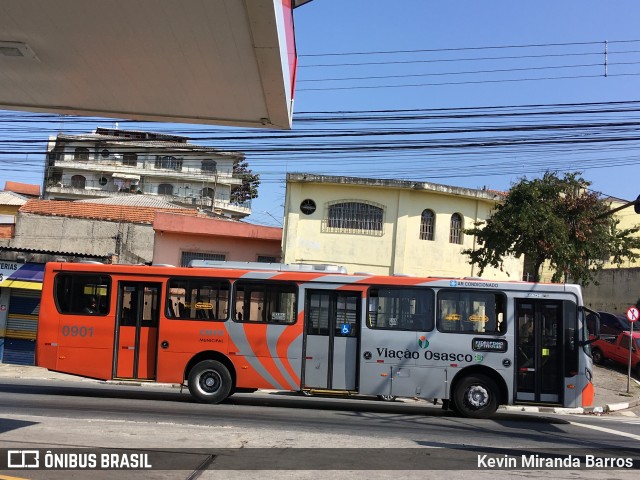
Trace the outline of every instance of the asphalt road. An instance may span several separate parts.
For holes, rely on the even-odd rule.
[[[633,448],[640,444],[640,417],[584,416],[502,412],[488,420],[463,419],[425,402],[382,402],[371,399],[306,397],[280,393],[237,394],[221,405],[205,405],[194,403],[189,395],[170,388],[106,385],[82,382],[66,382],[1,379],[0,387],[0,449],[113,448],[157,453],[158,448],[169,452],[162,460],[173,455],[183,458],[193,454],[184,470],[195,472],[205,452],[198,449],[213,449],[215,459],[209,464],[233,470],[236,477],[227,473],[224,478],[249,478],[245,469],[276,469],[278,474],[268,478],[327,478],[316,472],[334,468],[346,479],[355,470],[367,470],[367,478],[388,478],[383,471],[414,470],[404,478],[436,478],[435,472],[445,469],[456,473],[453,478],[482,478],[492,472],[490,479],[509,471],[497,472],[478,464],[479,455],[494,459],[563,454],[583,458],[588,453],[617,454],[640,460],[640,451]],[[30,471],[28,478],[114,478],[114,471],[76,471],[71,475],[56,477],[54,471]],[[581,470],[581,478],[637,477],[638,470]],[[191,478],[184,471],[144,472],[127,472],[126,478]],[[197,471],[204,478],[223,478],[208,471]],[[537,469],[527,469],[521,476],[536,478]]]

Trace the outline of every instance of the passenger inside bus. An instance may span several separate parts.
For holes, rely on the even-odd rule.
[[[88,299],[86,307],[83,310],[84,313],[91,314],[97,313],[98,309],[97,308],[97,302],[95,297],[93,296],[92,296]]]

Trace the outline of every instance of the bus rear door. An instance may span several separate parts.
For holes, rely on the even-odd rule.
[[[303,386],[307,388],[355,391],[357,387],[357,365],[360,324],[359,320],[362,301],[361,293],[356,291],[306,290],[305,320],[306,332],[305,345]]]
[[[156,374],[157,347],[161,283],[126,282],[122,281],[118,283],[118,296],[114,353],[113,377],[130,379],[153,380]]]

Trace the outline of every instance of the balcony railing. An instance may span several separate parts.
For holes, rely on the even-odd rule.
[[[73,170],[91,172],[98,174],[124,173],[133,175],[169,178],[178,178],[184,181],[192,181],[208,183],[212,184],[216,183],[232,185],[238,185],[242,183],[241,176],[234,174],[231,169],[219,169],[215,172],[208,169],[203,169],[199,166],[182,165],[181,169],[163,168],[156,168],[155,163],[150,161],[145,163],[139,162],[137,166],[124,165],[122,161],[110,160],[102,160],[98,161],[73,159],[75,160],[56,160],[51,167],[64,170]]]

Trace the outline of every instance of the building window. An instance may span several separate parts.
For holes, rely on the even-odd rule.
[[[72,188],[85,189],[86,182],[86,178],[84,176],[80,175],[73,175],[71,178],[71,184]]]
[[[158,194],[161,195],[173,195],[173,192],[174,188],[172,184],[159,184],[158,187]]]
[[[329,204],[327,210],[326,217],[323,221],[323,232],[344,233],[349,233],[379,236],[383,234],[383,218],[384,210],[383,206],[370,202],[344,201],[340,201]]]
[[[136,167],[137,165],[137,154],[135,153],[125,153],[123,156],[123,160],[122,162],[124,166],[131,166]]]
[[[74,156],[74,160],[88,161],[89,159],[89,149],[85,147],[78,147],[75,149]]]
[[[206,159],[201,161],[201,172],[204,174],[210,174],[215,175],[217,172],[217,162],[211,159]]]
[[[434,240],[435,215],[433,211],[426,208],[422,213],[421,217],[420,240]]]
[[[211,198],[211,199],[215,198],[215,190],[211,188],[207,187],[201,190],[201,197],[204,198]]]
[[[173,156],[156,156],[155,164],[155,168],[168,169],[179,171],[182,171],[183,160],[177,158]]]
[[[224,254],[211,253],[197,252],[191,252],[183,251],[181,257],[181,266],[185,267],[188,266],[191,260],[199,260],[222,261],[226,261],[226,255]]]
[[[277,259],[275,256],[259,255],[257,257],[257,262],[262,263],[277,263]]]
[[[455,244],[462,244],[462,236],[463,222],[462,217],[459,213],[455,213],[451,216],[450,231],[450,237],[449,242]]]

